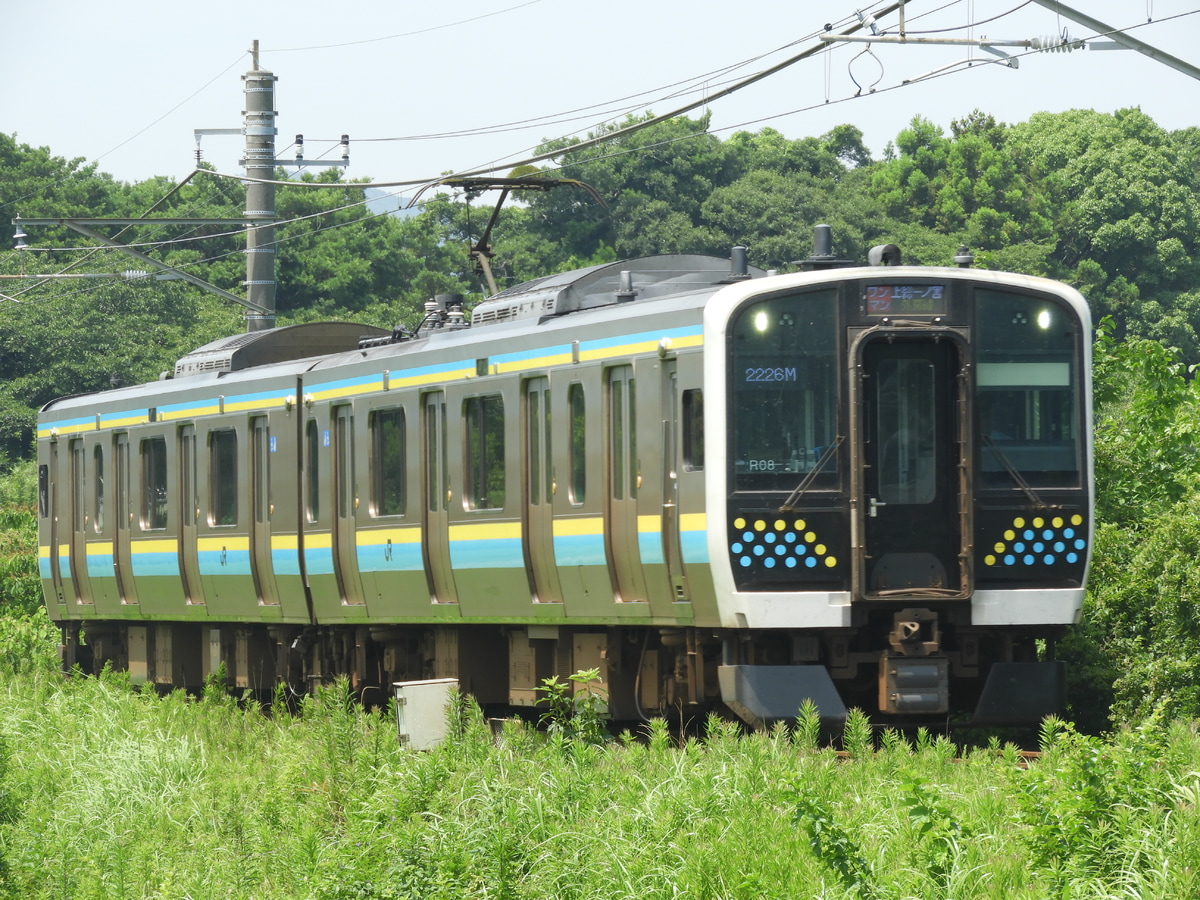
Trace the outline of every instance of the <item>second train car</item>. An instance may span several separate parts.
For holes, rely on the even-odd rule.
[[[741,247],[730,260],[678,254],[602,265],[524,283],[479,303],[468,318],[456,297],[433,300],[415,334],[339,324],[289,326],[230,338],[194,351],[158,382],[54,401],[42,411],[38,430],[40,555],[46,605],[63,632],[64,662],[95,671],[106,662],[150,683],[193,688],[223,670],[231,686],[262,691],[347,675],[364,696],[400,680],[454,676],[485,705],[533,706],[542,678],[598,667],[616,719],[725,706],[752,724],[793,716],[807,698],[831,721],[857,705],[878,720],[926,721],[958,714],[978,722],[1030,722],[1062,706],[1065,677],[1053,643],[1080,616],[1092,539],[1089,307],[1073,288],[1041,278],[960,267],[848,266],[833,257],[823,231],[806,272],[771,276],[747,265]],[[891,246],[872,255],[895,262]]]

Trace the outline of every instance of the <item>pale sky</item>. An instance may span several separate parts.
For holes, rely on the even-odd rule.
[[[489,163],[522,159],[544,138],[585,133],[607,118],[642,109],[667,112],[809,48],[827,21],[840,31],[857,8],[851,0],[765,0],[668,2],[620,0],[583,4],[575,0],[460,0],[452,4],[339,0],[277,2],[146,0],[0,0],[0,131],[68,158],[84,157],[121,180],[138,181],[154,175],[184,176],[194,168],[195,128],[236,128],[242,125],[242,74],[251,68],[250,42],[260,41],[260,65],[277,75],[278,157],[290,158],[293,135],[305,134],[307,158],[338,154],[335,141],[345,132],[351,137],[349,176],[384,181],[424,179]],[[978,108],[1011,125],[1040,110],[1140,108],[1168,130],[1200,125],[1200,82],[1131,50],[1022,54],[1018,69],[980,62],[994,58],[976,47],[901,45],[840,45],[712,104],[713,128],[720,135],[770,126],[793,138],[824,133],[841,122],[858,125],[875,157],[917,113],[944,127]],[[1025,0],[907,0],[906,15],[909,36],[941,28],[940,36],[1019,40],[1043,36],[1091,37],[1095,32]],[[1200,65],[1200,0],[1074,0],[1068,4],[1194,65]],[[204,137],[204,158],[222,172],[239,173],[241,136]],[[530,128],[412,141],[414,137],[536,121]],[[970,57],[976,64],[902,87],[902,82]],[[879,28],[896,33],[897,17],[880,18]],[[671,98],[673,85],[700,90]]]

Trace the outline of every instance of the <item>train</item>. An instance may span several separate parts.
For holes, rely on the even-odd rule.
[[[220,678],[234,691],[302,691],[341,676],[366,700],[387,697],[394,682],[453,677],[486,708],[536,708],[545,680],[597,669],[613,720],[727,711],[756,727],[795,717],[806,702],[834,724],[858,707],[880,722],[1029,723],[1063,708],[1066,674],[1054,644],[1080,616],[1093,538],[1089,305],[1075,289],[1049,279],[974,268],[966,249],[947,267],[907,266],[893,244],[872,249],[867,266],[837,258],[827,226],[817,226],[813,254],[787,275],[749,266],[745,247],[723,257],[672,254],[603,264],[529,281],[483,299],[467,313],[460,294],[431,298],[415,330],[332,323],[290,325],[225,338],[190,352],[156,382],[55,400],[41,409],[37,433],[39,554],[46,608],[61,630],[64,667],[93,673],[109,665],[146,684],[194,690]]]

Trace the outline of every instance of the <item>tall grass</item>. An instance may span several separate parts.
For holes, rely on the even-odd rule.
[[[0,799],[10,797],[12,814],[0,830],[10,896],[36,898],[316,898],[322,900],[394,900],[398,898],[701,898],[1194,897],[1200,888],[1194,864],[1200,844],[1200,739],[1189,726],[1156,724],[1103,739],[1079,736],[1060,722],[1046,726],[1043,759],[1028,764],[1011,748],[995,746],[959,755],[946,740],[888,734],[871,753],[861,719],[851,724],[848,756],[820,746],[810,720],[754,736],[713,718],[703,740],[676,738],[660,723],[610,744],[587,743],[512,723],[496,738],[469,699],[457,704],[451,740],[423,754],[400,748],[393,719],[349,704],[344,683],[319,691],[292,716],[273,717],[217,694],[198,700],[135,690],[120,676],[68,680],[36,670],[7,676],[0,685],[0,732],[11,751],[10,766],[0,774]]]

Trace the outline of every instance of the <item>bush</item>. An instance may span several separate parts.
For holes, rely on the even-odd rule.
[[[42,606],[41,582],[38,567],[36,519],[31,509],[0,509],[0,614],[29,615]]]

